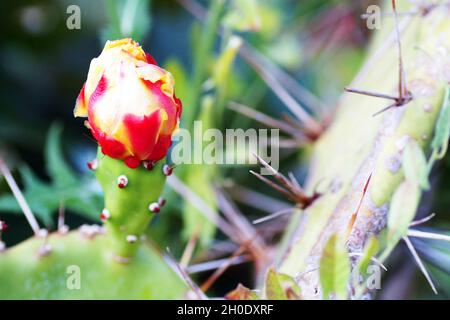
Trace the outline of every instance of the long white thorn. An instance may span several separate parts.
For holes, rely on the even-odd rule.
[[[438,293],[434,284],[420,257],[419,256],[413,245],[407,236],[404,236],[403,239],[405,242],[412,255],[416,262],[429,284],[435,294],[439,294]]]
[[[215,270],[219,268],[230,259],[228,258],[225,258],[221,259],[204,262],[198,264],[187,266],[186,271],[190,274],[199,273],[201,272]],[[242,255],[237,257],[231,262],[231,265],[235,265],[244,263],[252,260],[250,255]]]
[[[254,225],[262,223],[267,221],[272,220],[281,216],[294,212],[297,209],[295,208],[287,208],[289,209],[282,210],[269,215],[263,217],[255,220],[253,222]]]
[[[0,171],[4,177],[12,192],[23,212],[35,235],[38,236],[40,228],[38,223],[31,210],[25,198],[20,190],[9,169],[2,159],[0,157]]]
[[[409,229],[407,233],[408,236],[413,237],[430,239],[435,240],[439,240],[446,241],[450,242],[450,236],[448,235],[441,234],[428,232],[425,232],[417,230]]]

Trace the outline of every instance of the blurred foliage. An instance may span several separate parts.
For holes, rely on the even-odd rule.
[[[86,217],[92,220],[97,221],[103,205],[103,199],[96,181],[92,175],[85,175],[81,176],[73,171],[67,163],[62,154],[61,143],[61,137],[62,129],[60,125],[56,124],[49,129],[46,145],[45,158],[47,172],[50,177],[51,182],[42,181],[26,164],[18,168],[23,182],[24,195],[32,211],[48,226],[53,226],[52,215],[56,213],[61,206]],[[9,213],[22,214],[22,211],[13,195],[9,194],[0,195],[0,211]]]
[[[102,38],[102,43],[106,42],[107,40],[125,38],[129,37],[132,38],[136,41],[140,42],[149,31],[151,24],[150,4],[150,0],[105,0],[106,6],[106,11],[108,18],[108,27],[103,31]]]

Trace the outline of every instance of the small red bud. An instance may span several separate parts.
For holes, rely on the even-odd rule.
[[[117,182],[118,187],[121,188],[121,189],[126,187],[128,183],[128,178],[124,175],[122,175],[118,177]]]
[[[87,167],[91,170],[96,170],[98,167],[98,160],[96,159],[94,159],[88,162],[87,163]]]
[[[163,170],[164,175],[169,176],[171,175],[173,171],[173,167],[170,166],[166,164],[164,165],[162,170]]]
[[[148,170],[150,171],[155,167],[156,163],[155,161],[150,160],[146,160],[141,163],[143,163],[143,167]]]
[[[158,200],[158,204],[161,208],[162,207],[166,204],[166,200],[164,198],[160,197]]]
[[[153,213],[159,213],[160,211],[160,207],[158,203],[154,202],[155,203],[151,203],[149,206],[149,210]]]
[[[108,209],[104,208],[106,209],[103,209],[100,215],[100,219],[104,222],[109,219],[110,219],[111,215]]]

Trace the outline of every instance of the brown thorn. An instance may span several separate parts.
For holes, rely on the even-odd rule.
[[[362,194],[360,199],[356,210],[352,215],[349,223],[347,227],[346,234],[346,241],[349,238],[352,231],[362,204],[365,196],[367,192],[370,181],[371,181],[372,173],[371,173],[365,183]]]
[[[257,121],[263,124],[273,128],[277,128],[294,137],[298,137],[300,132],[294,127],[289,124],[269,116],[259,111],[253,109],[245,105],[232,101],[230,101],[227,106],[230,109]]]
[[[180,265],[172,253],[169,247],[167,247],[166,250],[168,254],[168,256],[172,263],[175,265],[177,273],[186,283],[196,295],[200,300],[205,300],[207,299],[205,295],[202,291],[189,276],[186,272]]]
[[[295,202],[296,201],[295,196],[291,194],[291,193],[273,182],[268,179],[257,173],[252,170],[249,171],[249,172],[259,179],[285,196],[290,200]]]
[[[373,114],[372,117],[374,117],[386,111],[391,109],[392,108],[397,107],[397,103],[393,103],[382,109]]]
[[[180,265],[182,268],[186,268],[191,260],[197,243],[199,238],[200,225],[196,227],[195,231],[190,238],[187,244],[180,260]]]
[[[427,222],[436,216],[436,214],[434,213],[431,214],[421,219],[411,222],[409,226],[411,227],[419,225]]]
[[[234,184],[227,188],[229,193],[236,201],[246,205],[260,210],[264,212],[270,213],[286,209],[292,206],[288,203],[274,198],[258,192],[252,189],[247,188],[240,185]]]
[[[250,243],[248,249],[258,263],[267,259],[267,250],[266,245],[263,238],[259,236],[256,229],[253,226],[244,216],[239,210],[236,206],[227,196],[220,187],[215,187],[215,191],[219,206],[220,210],[229,221],[236,227],[240,234],[242,239],[241,243],[246,241],[250,239],[254,239]]]
[[[202,291],[206,292],[217,280],[232,264],[237,257],[244,253],[249,243],[244,243],[215,271],[200,287]],[[253,239],[248,241],[246,242],[251,242]]]
[[[300,123],[295,119],[289,115],[288,114],[284,114],[283,113],[282,118],[287,123],[293,127],[298,129],[304,136],[307,141],[313,142],[317,140],[319,138],[326,128],[326,126],[323,121],[320,123],[322,127],[321,130],[311,130],[311,128],[305,126]]]
[[[400,33],[398,25],[398,18],[396,8],[396,0],[392,0],[392,4],[394,15],[394,19],[395,29],[397,41],[399,60],[399,70],[398,97],[398,101],[403,101],[405,96],[407,95],[407,91],[405,81],[405,74],[403,66],[402,51],[400,36]]]
[[[380,98],[397,101],[398,99],[399,98],[394,96],[378,93],[370,91],[362,90],[351,88],[346,87],[344,89],[346,92],[358,94],[363,95]]]
[[[203,262],[197,264],[191,265],[186,268],[186,270],[189,274],[193,274],[208,271],[215,270],[221,267],[223,263],[224,263],[230,258],[223,258],[225,259],[220,259]],[[249,254],[245,254],[243,255],[237,256],[231,264],[231,265],[235,265],[245,263],[251,261],[253,257]]]
[[[261,164],[273,174],[275,179],[279,181],[286,189],[295,194],[294,189],[295,189],[291,183],[284,175],[280,173],[259,156],[255,153],[252,154],[256,157],[256,158],[259,164]]]
[[[313,203],[320,195],[315,193],[311,196],[306,195],[302,188],[297,188],[296,185],[276,170],[260,157],[257,154],[253,153],[259,163],[262,165],[272,173],[274,177],[282,186],[278,185],[266,178],[252,171],[249,171],[263,181],[284,194],[288,193],[292,196],[288,196],[289,199],[301,205],[303,209],[307,207]]]

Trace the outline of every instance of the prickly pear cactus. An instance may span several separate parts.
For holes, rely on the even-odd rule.
[[[23,243],[0,252],[0,290],[2,298],[59,299],[84,298],[89,299],[172,299],[184,297],[186,285],[165,260],[162,254],[142,236],[151,219],[161,210],[165,203],[161,196],[167,176],[171,174],[173,168],[165,163],[164,159],[171,142],[171,135],[177,127],[181,113],[181,103],[174,94],[174,80],[168,72],[157,66],[153,58],[144,52],[140,46],[129,38],[107,42],[101,56],[92,60],[87,80],[78,97],[74,113],[78,117],[88,117],[86,124],[99,144],[98,158],[87,165],[95,172],[104,194],[104,208],[99,215],[105,226],[85,225],[78,230],[67,232],[66,228],[61,228],[56,232],[49,234],[38,229],[37,222],[31,223],[36,235]],[[163,278],[164,286],[160,285]]]
[[[303,298],[329,298],[323,294],[323,281],[320,269],[328,264],[323,264],[323,256],[335,256],[340,251],[328,240],[337,234],[346,245],[350,254],[362,256],[367,242],[374,236],[389,247],[387,252],[380,248],[379,258],[385,259],[394,245],[406,235],[407,227],[414,217],[423,184],[412,181],[411,175],[405,177],[405,149],[420,146],[425,154],[419,151],[416,160],[428,154],[442,106],[446,103],[444,96],[449,85],[448,70],[450,42],[450,21],[447,7],[443,6],[404,17],[399,22],[399,31],[402,48],[401,56],[404,69],[405,86],[412,98],[408,103],[395,106],[377,115],[373,115],[393,102],[378,97],[348,92],[342,96],[335,116],[330,126],[315,144],[307,185],[311,191],[320,183],[324,188],[321,196],[300,217],[296,216],[291,222],[296,225],[290,244],[279,266],[279,271],[296,278],[301,286]],[[382,28],[374,39],[367,61],[350,87],[398,97],[399,90],[399,52],[396,38],[395,19],[383,18]],[[405,228],[396,239],[389,237],[399,225],[393,222],[399,215],[407,219]],[[345,292],[350,270],[344,267],[339,277]],[[410,12],[414,8],[406,1],[399,1],[399,11]],[[347,294],[339,295],[331,289],[333,297],[347,298]],[[394,211],[393,201],[400,204],[400,212]],[[392,13],[391,2],[385,9]],[[388,238],[382,231],[387,228]]]
[[[428,177],[434,162],[442,157],[446,150],[450,134],[450,24],[448,3],[429,4],[418,1],[386,1],[380,30],[376,32],[363,67],[341,98],[331,120],[321,124],[311,112],[303,110],[296,100],[315,100],[305,89],[294,92],[298,85],[269,59],[236,34],[245,31],[277,27],[269,22],[277,15],[267,6],[264,20],[260,21],[256,1],[210,1],[208,12],[203,12],[200,4],[178,1],[199,18],[205,17],[205,29],[194,29],[194,64],[191,79],[181,66],[178,72],[184,76],[183,92],[190,107],[185,118],[184,127],[192,130],[196,119],[202,121],[205,129],[227,126],[229,110],[225,110],[232,89],[244,96],[240,88],[231,88],[241,79],[232,73],[232,63],[239,54],[258,75],[251,101],[265,92],[259,88],[262,83],[273,91],[298,119],[283,122],[234,102],[230,108],[271,127],[282,128],[298,142],[310,144],[312,156],[304,189],[291,174],[287,178],[256,154],[257,162],[273,175],[269,178],[250,170],[258,178],[282,194],[295,207],[287,209],[292,215],[282,235],[280,244],[245,219],[228,194],[236,181],[217,165],[183,165],[177,177],[169,181],[173,191],[181,195],[182,205],[175,209],[183,212],[184,232],[174,235],[187,243],[179,265],[159,249],[147,227],[151,220],[167,207],[161,195],[173,167],[165,161],[173,136],[179,126],[182,104],[175,95],[175,79],[134,41],[128,38],[107,42],[100,56],[92,60],[86,81],[76,101],[75,117],[87,118],[85,124],[98,144],[97,158],[89,163],[103,191],[105,205],[99,215],[104,225],[86,225],[69,232],[63,223],[55,233],[40,229],[10,173],[0,168],[36,235],[22,243],[6,249],[0,246],[0,299],[173,299],[191,297],[203,299],[214,282],[234,263],[253,260],[256,291],[240,285],[224,298],[245,300],[268,299],[350,299],[373,298],[376,291],[365,282],[370,276],[370,265],[385,268],[384,263],[401,240],[416,257],[410,238],[418,230],[410,229],[423,192],[431,188]],[[277,203],[276,208],[287,204],[243,188],[245,195],[237,199],[258,209]],[[203,260],[191,270],[216,270],[199,288],[186,272],[200,255]],[[230,258],[209,260],[217,229],[230,238],[218,245]],[[422,263],[415,257],[431,286],[436,290]],[[213,58],[215,47],[223,51],[217,60]],[[216,47],[216,33],[225,41]],[[282,212],[258,220],[266,222]],[[278,59],[284,54],[279,50],[274,50]],[[273,41],[278,34],[265,35]],[[0,220],[0,233],[6,227]]]
[[[173,299],[182,298],[186,290],[186,286],[167,264],[161,253],[151,246],[137,243],[133,260],[128,263],[120,263],[116,261],[114,254],[110,249],[111,238],[98,226],[85,226],[80,229],[64,234],[56,232],[49,235],[47,239],[34,237],[0,254],[0,286],[2,299]],[[161,278],[165,280],[165,286],[160,285]]]

